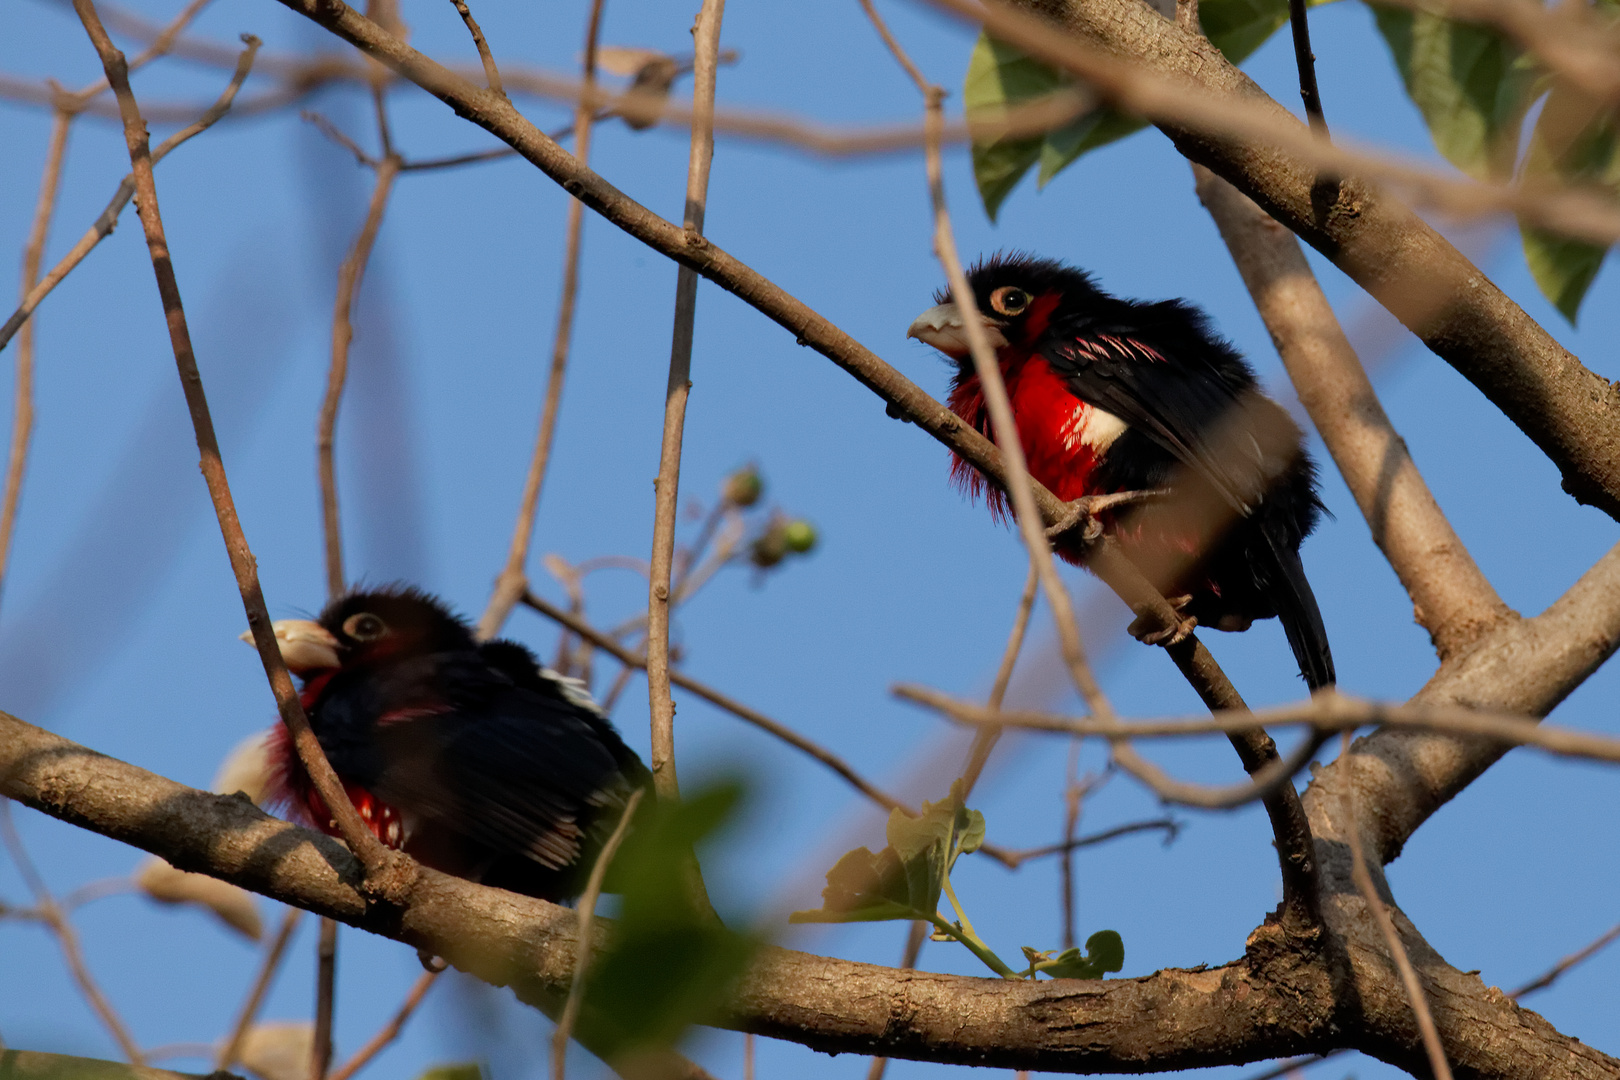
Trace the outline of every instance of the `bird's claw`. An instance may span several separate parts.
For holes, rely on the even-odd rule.
[[[1045,534],[1049,541],[1055,541],[1084,523],[1078,538],[1085,542],[1095,541],[1102,533],[1102,522],[1093,512],[1094,498],[1089,496],[1076,499],[1066,504],[1063,514],[1054,524],[1046,529]]]
[[[1161,626],[1159,620],[1150,613],[1141,614],[1128,625],[1128,632],[1144,644],[1171,647],[1185,640],[1199,624],[1195,616],[1180,616],[1180,612],[1192,599],[1190,595],[1170,598],[1169,602],[1179,616],[1174,625],[1167,627]]]

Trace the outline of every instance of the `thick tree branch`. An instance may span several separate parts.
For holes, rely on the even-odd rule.
[[[1400,1025],[1411,1017],[1398,983],[1371,958],[1351,952],[1359,973],[1353,997],[1335,991],[1337,975],[1321,957],[1272,925],[1254,931],[1242,960],[1210,970],[1167,970],[1136,979],[1019,981],[908,972],[769,947],[737,988],[717,1023],[834,1052],[875,1053],[930,1061],[1071,1072],[1141,1072],[1239,1063],[1331,1049],[1347,1041],[1387,1059],[1406,1060]],[[179,868],[201,872],[433,953],[487,981],[512,987],[523,1001],[553,1011],[563,1004],[575,960],[575,915],[566,909],[423,869],[396,905],[375,903],[359,889],[363,868],[337,841],[268,817],[244,798],[197,791],[92,751],[0,712],[0,792],[47,814],[162,856]],[[1450,969],[1419,941],[1412,958],[1426,978],[1445,990],[1436,1020],[1446,1038],[1470,1040],[1481,1048],[1471,1057],[1459,1054],[1458,1075],[1506,1080],[1617,1080],[1620,1063],[1563,1035],[1469,975]],[[1349,1028],[1354,1002],[1370,1003],[1374,1022]],[[1399,1004],[1385,1016],[1385,996]]]
[[[1450,705],[1544,717],[1620,647],[1620,546],[1616,546],[1540,616],[1508,621],[1478,641],[1468,653],[1445,665],[1412,700],[1413,704]],[[1323,851],[1321,828],[1349,772],[1358,786],[1361,805],[1379,808],[1362,823],[1369,859],[1385,865],[1398,856],[1406,840],[1430,816],[1498,760],[1508,748],[1503,742],[1433,733],[1384,729],[1356,741],[1350,754],[1319,771],[1303,798]]]
[[[1296,238],[1231,185],[1200,165],[1194,165],[1198,194],[1218,226],[1305,407],[1351,491],[1378,545],[1413,601],[1416,620],[1429,631],[1443,662],[1514,613],[1502,602],[1446,519],[1380,404],[1377,395],[1307,263]]]

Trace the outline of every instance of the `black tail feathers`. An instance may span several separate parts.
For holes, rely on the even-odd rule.
[[[1313,691],[1336,684],[1336,672],[1321,613],[1304,571],[1297,550],[1269,535],[1267,539],[1280,573],[1269,590],[1278,612],[1278,616],[1307,685]]]

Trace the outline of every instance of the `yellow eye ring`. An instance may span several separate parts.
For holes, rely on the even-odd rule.
[[[363,612],[349,617],[342,625],[342,632],[351,639],[360,642],[372,641],[388,633],[387,625],[377,616],[368,612]]]
[[[992,291],[990,298],[990,305],[995,312],[1007,316],[1017,316],[1027,309],[1032,299],[1026,291],[1014,286],[1005,286]]]

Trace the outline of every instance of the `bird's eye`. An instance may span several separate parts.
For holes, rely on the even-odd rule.
[[[365,642],[379,638],[387,633],[387,626],[379,617],[370,613],[361,613],[349,617],[342,625],[343,634],[356,641]]]
[[[1028,306],[1031,299],[1028,293],[1016,287],[1007,286],[996,289],[991,295],[990,302],[993,309],[1002,315],[1015,316],[1022,313]]]

